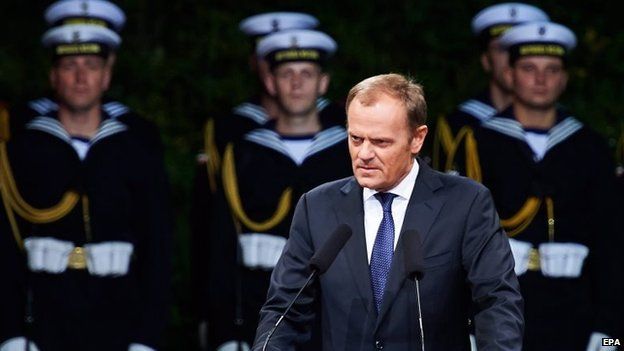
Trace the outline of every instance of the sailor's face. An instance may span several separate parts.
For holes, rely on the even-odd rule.
[[[269,78],[269,89],[276,97],[281,108],[287,115],[294,116],[304,116],[312,112],[316,107],[316,100],[326,92],[329,80],[328,74],[323,73],[318,64],[307,62],[292,62],[280,64],[276,67]]]
[[[50,80],[52,87],[56,93],[60,103],[66,105],[70,110],[79,111],[87,110],[99,104],[103,94],[109,87],[111,72],[111,67],[104,58],[94,55],[76,55],[74,56],[67,56],[59,58],[50,71]]]
[[[519,58],[509,70],[510,81],[513,83],[514,92],[516,101],[533,108],[545,109],[552,108],[556,103],[560,96],[566,88],[568,76],[566,72],[561,58],[548,56],[528,56]]]

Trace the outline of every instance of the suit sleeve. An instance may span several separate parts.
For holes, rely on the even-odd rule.
[[[308,263],[314,252],[311,238],[307,199],[305,193],[297,205],[294,215],[289,238],[282,254],[272,274],[267,300],[261,310],[259,323],[253,348],[254,351],[260,351],[270,330],[296,294],[299,288],[303,286],[310,273]],[[313,281],[300,296],[271,338],[267,350],[295,350],[297,346],[307,342],[311,336],[311,326],[315,317],[314,304],[318,289],[318,282]]]
[[[507,237],[500,225],[493,201],[489,192],[486,188],[480,188],[470,208],[466,222],[462,248],[462,254],[463,266],[467,273],[467,278],[471,291],[475,315],[474,319],[478,351],[503,350],[521,350],[522,346],[524,319],[523,321],[523,303],[517,278],[514,272],[514,263]]]

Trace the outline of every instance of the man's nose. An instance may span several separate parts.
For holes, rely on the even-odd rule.
[[[358,157],[363,160],[370,160],[374,158],[375,157],[375,153],[372,146],[370,142],[364,141],[358,153]]]
[[[78,67],[75,72],[75,78],[77,82],[84,82],[86,78],[86,69],[81,67]]]
[[[543,84],[545,81],[545,77],[546,75],[544,71],[539,71],[538,69],[535,74],[535,81],[540,84]]]
[[[297,88],[301,86],[302,84],[302,79],[300,75],[298,74],[294,74],[291,79],[291,84],[293,88]]]

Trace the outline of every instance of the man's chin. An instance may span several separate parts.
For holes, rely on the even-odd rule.
[[[96,101],[95,103],[91,101],[87,102],[81,101],[66,101],[65,104],[69,110],[76,113],[85,112],[89,111],[99,104]]]
[[[374,177],[360,173],[355,175],[355,177],[357,181],[360,186],[372,189],[378,187],[379,183]]]

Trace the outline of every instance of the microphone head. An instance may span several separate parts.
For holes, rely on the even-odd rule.
[[[316,270],[322,275],[331,265],[340,251],[352,234],[352,229],[345,223],[339,225],[312,257],[310,260],[309,266],[312,270]]]
[[[410,229],[403,233],[403,245],[405,268],[410,278],[415,278],[419,280],[424,276],[424,260],[422,242],[418,230]]]

